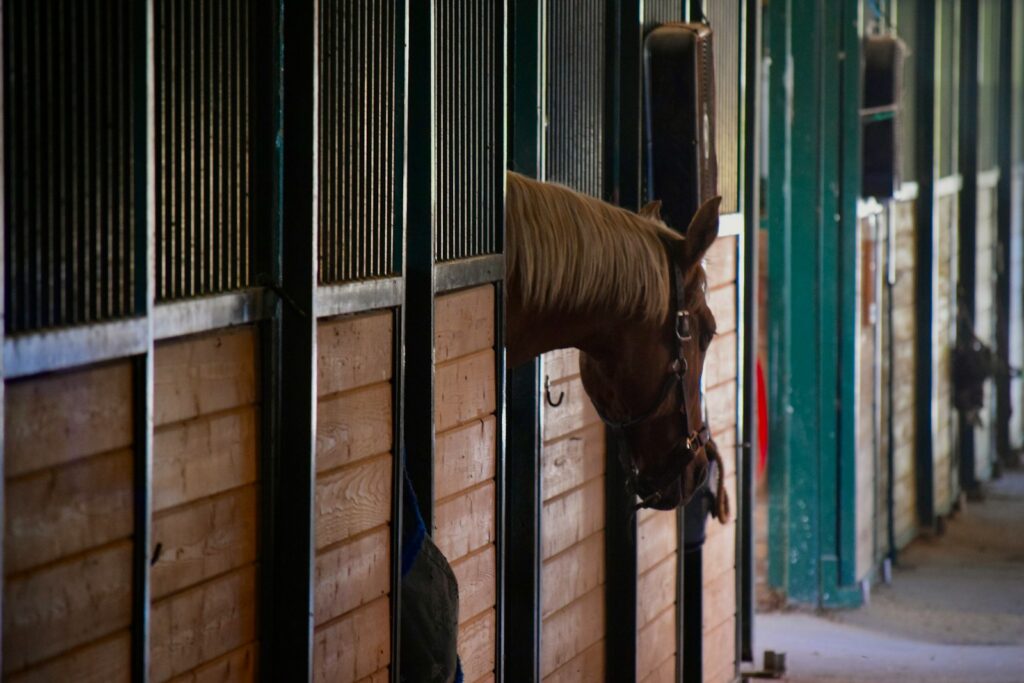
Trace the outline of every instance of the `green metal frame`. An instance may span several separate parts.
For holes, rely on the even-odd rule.
[[[769,299],[771,439],[769,469],[769,582],[792,602],[828,606],[854,606],[863,599],[856,574],[856,527],[855,426],[853,413],[840,407],[854,405],[856,328],[856,296],[857,202],[860,180],[860,129],[862,8],[860,0],[821,4],[807,0],[789,0],[769,5],[768,26],[771,52],[768,197],[770,238]]]

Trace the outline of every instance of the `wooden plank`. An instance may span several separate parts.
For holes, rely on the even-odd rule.
[[[378,671],[365,678],[361,679],[357,683],[388,683],[390,680],[390,672],[388,668],[386,668]]]
[[[704,638],[703,659],[705,676],[704,683],[731,683],[735,678],[735,624],[733,620],[727,620],[711,631],[705,634]]]
[[[154,600],[253,562],[257,560],[257,545],[258,507],[256,486],[247,486],[219,496],[174,509],[154,517],[152,535],[154,548],[160,546],[161,550],[151,570],[151,592]]]
[[[192,671],[174,679],[171,683],[250,683],[257,679],[258,643],[252,642]]]
[[[737,278],[737,238],[733,236],[720,238],[716,240],[707,252],[704,259],[708,285],[709,289],[735,282]]]
[[[118,451],[74,462],[66,466],[41,471],[7,483],[4,549],[4,569],[8,575],[132,535],[133,526],[132,451]]]
[[[659,664],[654,669],[646,678],[642,679],[641,683],[676,683],[676,653],[672,652]]]
[[[239,410],[172,425],[159,430],[154,434],[153,449],[153,510],[159,511],[255,482],[257,478],[257,408],[245,407]]]
[[[380,383],[350,392],[319,399],[317,407],[316,466],[318,472],[324,472],[364,458],[392,451],[393,427],[392,386],[387,383]]]
[[[600,419],[584,389],[580,377],[575,377],[558,383],[553,383],[550,390],[553,397],[557,397],[564,392],[562,403],[557,407],[550,406],[546,401],[542,403],[543,415],[543,439],[545,444],[566,435],[580,430],[589,425],[600,423]]]
[[[365,460],[317,478],[315,497],[315,545],[317,550],[336,544],[354,535],[385,524],[390,520],[392,485],[392,455],[386,454],[380,457]]]
[[[495,477],[497,444],[496,433],[496,416],[488,415],[481,419],[436,435],[435,460],[435,497],[442,499]]]
[[[78,683],[128,683],[131,678],[130,632],[126,630],[107,638],[76,649],[49,661],[44,664],[4,679],[10,683],[51,683],[59,681],[74,681]]]
[[[577,543],[604,528],[605,508],[604,478],[596,478],[581,487],[562,496],[544,503],[542,511],[542,556],[545,560]]]
[[[707,295],[707,304],[715,318],[717,333],[721,335],[736,330],[737,303],[735,286],[722,286],[709,291]]]
[[[392,375],[393,313],[388,310],[321,321],[317,327],[317,394],[322,396],[389,380]]]
[[[600,640],[564,664],[555,671],[543,678],[543,683],[589,683],[605,680],[605,640]]]
[[[151,681],[160,682],[196,668],[253,641],[256,635],[256,567],[251,565],[154,603],[151,612]]]
[[[605,583],[605,537],[603,531],[598,531],[567,550],[543,562],[541,580],[541,595],[542,615],[546,617],[601,585]]]
[[[735,570],[735,533],[736,529],[735,520],[725,525],[716,525],[714,533],[709,533],[704,546],[703,559],[703,574],[705,582],[723,573],[733,574]]]
[[[472,355],[456,359],[437,366],[435,373],[435,429],[438,433],[480,418],[494,412],[496,404],[495,393],[495,357],[493,349],[487,349]]]
[[[435,299],[435,362],[439,363],[474,353],[494,346],[495,287],[488,284],[482,286],[441,295]]]
[[[650,518],[638,527],[638,546],[642,551],[638,552],[637,565],[637,571],[641,575],[653,567],[657,562],[676,551],[677,545],[677,531],[676,516],[674,511],[663,511]]]
[[[676,603],[677,553],[672,553],[639,576],[637,590],[637,622],[640,627],[652,622],[656,617],[668,607]]]
[[[350,683],[366,677],[390,665],[390,614],[389,599],[384,597],[347,614],[338,620],[317,628],[314,634],[313,681],[320,683]]]
[[[126,448],[132,444],[132,371],[130,362],[121,362],[77,371],[7,383],[4,411],[5,437],[5,473],[7,477],[14,477],[100,453]]]
[[[493,671],[495,667],[496,612],[492,609],[460,626],[457,645],[465,681],[477,681]]]
[[[600,423],[594,423],[577,432],[545,444],[541,453],[542,485],[542,495],[545,500],[561,494],[605,473],[605,437],[604,426]]]
[[[494,544],[488,544],[481,550],[452,563],[452,568],[457,581],[459,593],[459,624],[464,623],[478,616],[486,610],[494,607],[496,603],[496,552]]]
[[[541,676],[545,677],[603,638],[605,633],[605,602],[603,589],[598,588],[545,619],[542,626],[544,636],[541,645]]]
[[[637,641],[637,667],[636,676],[638,680],[642,680],[649,676],[662,661],[666,654],[675,652],[676,639],[675,634],[675,608],[664,609],[654,620],[639,630]]]
[[[29,574],[8,578],[5,584],[3,622],[3,665],[5,674],[16,671],[128,627],[131,620],[131,566],[132,546],[130,541],[124,541]]]
[[[440,503],[435,507],[435,527],[433,538],[438,547],[448,560],[452,562],[495,541],[495,485],[493,481],[488,481],[483,485]]]
[[[352,541],[319,553],[315,558],[314,623],[320,625],[389,593],[390,585],[390,529],[385,526]]]
[[[705,396],[710,425],[717,431],[736,424],[736,388],[734,383],[724,383],[708,391]]]
[[[725,572],[717,575],[704,583],[703,593],[704,597],[703,622],[703,630],[706,634],[724,621],[735,618],[736,613],[736,576],[734,572]]]
[[[542,355],[544,373],[552,383],[575,376],[580,375],[580,352],[576,347],[551,351]]]
[[[704,365],[704,376],[705,386],[709,389],[727,382],[735,383],[737,375],[737,336],[734,332],[719,335],[711,342],[706,355]]]
[[[256,327],[244,327],[158,344],[154,354],[154,423],[159,426],[255,403],[257,399],[256,356]]]

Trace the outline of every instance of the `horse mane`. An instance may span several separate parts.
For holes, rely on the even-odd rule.
[[[626,317],[636,317],[660,323],[668,313],[671,283],[665,242],[684,239],[660,221],[645,217],[553,183],[543,183],[509,171],[506,199],[507,255],[509,278],[518,281],[524,306],[543,311],[605,311]],[[688,294],[694,284],[704,289],[704,270],[700,266],[687,273]]]

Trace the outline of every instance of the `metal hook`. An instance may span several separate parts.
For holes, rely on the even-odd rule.
[[[546,402],[552,407],[559,407],[562,403],[564,399],[564,391],[561,391],[557,401],[553,401],[551,396],[550,389],[551,382],[550,381],[550,377],[546,375],[544,385]]]

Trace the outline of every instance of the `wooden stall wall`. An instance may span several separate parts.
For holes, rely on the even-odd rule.
[[[637,602],[638,647],[637,654],[637,681],[642,683],[669,682],[675,680],[677,656],[677,619],[678,515],[673,511],[662,511],[647,509],[638,514],[637,541],[637,569],[638,573]]]
[[[917,511],[914,408],[915,402],[915,369],[914,342],[916,333],[914,288],[916,275],[915,254],[915,205],[912,200],[895,204],[892,242],[895,280],[892,291],[893,323],[891,341],[895,347],[891,372],[892,391],[894,482],[894,534],[898,548],[904,546],[915,536],[917,529]]]
[[[258,532],[260,481],[258,464],[259,420],[256,329],[252,326],[157,344],[154,357],[153,527],[150,679],[154,682],[214,677],[220,680],[251,680],[256,674],[259,551]]]
[[[435,462],[434,541],[451,564],[459,586],[459,627],[458,646],[466,683],[494,679],[497,625],[496,546],[496,488],[497,444],[495,334],[495,285],[488,284],[437,296],[435,308],[435,421],[436,439]]]
[[[315,541],[314,606],[314,681],[386,680],[391,656],[390,560],[393,456],[393,311],[385,310],[321,320],[317,330],[317,396],[316,481],[314,511]]]
[[[973,329],[978,338],[991,349],[995,350],[996,308],[995,293],[998,253],[997,230],[997,191],[995,183],[979,174],[977,198],[975,312]],[[975,458],[975,474],[979,481],[988,481],[992,476],[992,466],[995,459],[995,382],[990,379],[985,382],[984,395],[984,407],[981,413],[982,426],[974,428]]]
[[[1012,195],[1013,201],[1011,223],[1012,227],[1009,263],[1011,276],[1010,293],[1010,307],[1011,321],[1009,355],[1009,363],[1012,368],[1024,368],[1024,167],[1018,166],[1014,172]],[[1010,448],[1019,453],[1024,451],[1024,378],[1014,376],[1011,380],[1011,411]],[[1024,41],[1017,41],[1015,48],[1020,49],[1022,54],[1018,61],[1024,71]],[[1024,5],[1020,5],[1020,11],[1015,11],[1015,19],[1024,25]],[[1018,132],[1018,136],[1024,137],[1024,130]]]
[[[734,680],[736,661],[736,515],[737,489],[736,485],[737,375],[737,349],[739,329],[737,322],[737,271],[738,237],[720,237],[708,252],[706,259],[709,304],[716,318],[717,334],[709,348],[704,367],[705,397],[709,426],[725,462],[725,486],[733,511],[727,524],[723,525],[712,519],[708,519],[707,538],[703,551],[703,570],[704,592],[703,623],[704,639],[703,666],[705,683],[726,683]]]
[[[550,383],[550,394],[558,406],[553,406],[540,396],[543,413],[541,552],[542,556],[541,595],[542,626],[541,676],[549,683],[603,679],[605,674],[605,470],[606,456],[604,427],[583,388],[579,373],[579,352],[573,348],[544,354],[544,372]]]
[[[132,365],[128,360],[7,383],[5,407],[5,529],[4,544],[3,679],[11,681],[128,681],[130,676],[130,638],[132,591],[133,477]]]
[[[858,579],[868,576],[873,566],[875,553],[875,519],[877,508],[876,464],[879,448],[877,440],[879,419],[876,369],[881,361],[877,341],[879,318],[877,313],[876,296],[879,289],[877,253],[877,243],[882,207],[872,207],[871,214],[859,219],[859,249],[857,261],[857,335],[856,362],[857,375],[856,402],[856,575]]]
[[[956,251],[959,192],[938,198],[937,205],[935,247],[936,268],[934,280],[933,325],[934,332],[933,355],[934,368],[933,377],[934,406],[933,441],[934,463],[933,468],[935,513],[941,515],[949,512],[956,496],[954,456],[958,431],[956,414],[953,407],[952,356],[956,341],[956,274],[957,268]]]

